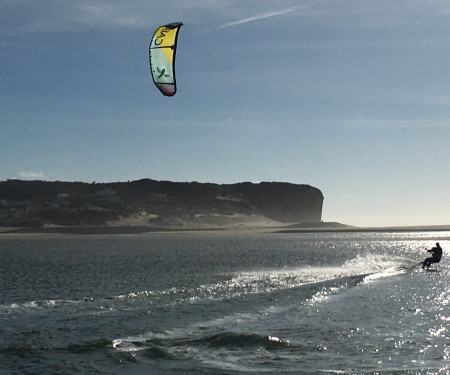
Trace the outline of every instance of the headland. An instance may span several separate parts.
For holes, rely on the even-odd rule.
[[[223,184],[160,181],[144,179],[130,182],[102,183],[60,182],[9,180],[0,182],[0,232],[31,233],[135,233],[162,231],[224,230],[275,228],[280,228],[296,224],[321,225],[322,206],[324,197],[320,190],[312,186],[278,182]]]

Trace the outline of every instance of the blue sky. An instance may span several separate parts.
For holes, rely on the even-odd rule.
[[[2,0],[0,7],[0,181],[10,178],[97,182],[125,181],[146,178],[161,180],[224,183],[270,181],[281,181],[315,186],[325,194],[323,220],[364,226],[450,224],[450,3],[445,0],[329,0],[304,1],[282,0],[192,0],[188,1]],[[178,91],[173,98],[163,97],[153,84],[148,63],[148,46],[154,30],[161,24],[184,21],[179,35],[176,68]]]

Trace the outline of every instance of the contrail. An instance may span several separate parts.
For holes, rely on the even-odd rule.
[[[218,28],[225,28],[242,24],[262,19],[269,18],[275,16],[281,15],[297,11],[308,6],[318,3],[321,0],[317,1],[306,4],[295,6],[281,10],[263,13],[258,14],[254,16],[235,21],[229,22],[222,25]]]
[[[271,17],[288,13],[295,11],[299,9],[299,7],[292,7],[282,10],[276,11],[263,13],[247,18],[240,20],[229,22],[224,24],[220,26],[220,28],[224,28],[233,26],[253,21]]]

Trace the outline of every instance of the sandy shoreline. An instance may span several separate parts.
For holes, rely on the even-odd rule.
[[[384,227],[357,227],[335,228],[305,228],[287,229],[283,229],[277,230],[277,232],[284,233],[312,232],[419,232],[442,231],[450,231],[450,225],[427,225],[423,226],[406,226]]]
[[[386,227],[356,227],[333,223],[329,225],[324,224],[320,226],[265,226],[232,226],[203,228],[187,227],[178,228],[174,227],[125,226],[78,226],[64,227],[60,226],[42,227],[29,227],[25,228],[7,227],[0,228],[0,236],[16,235],[30,235],[35,234],[40,235],[51,234],[102,235],[132,235],[164,233],[168,234],[187,233],[221,234],[254,233],[303,233],[336,232],[418,232],[441,231],[450,231],[450,225],[438,225]]]

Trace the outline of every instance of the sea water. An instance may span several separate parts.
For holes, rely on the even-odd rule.
[[[97,235],[1,235],[0,240],[0,374],[297,374],[335,373],[352,374],[427,374],[450,373],[450,268],[447,256],[450,249],[450,232],[406,232],[402,233],[352,233],[228,234],[188,233],[103,236]],[[433,246],[438,240],[445,251],[442,263],[432,266],[437,272],[424,271],[416,264],[429,255],[424,248]]]

